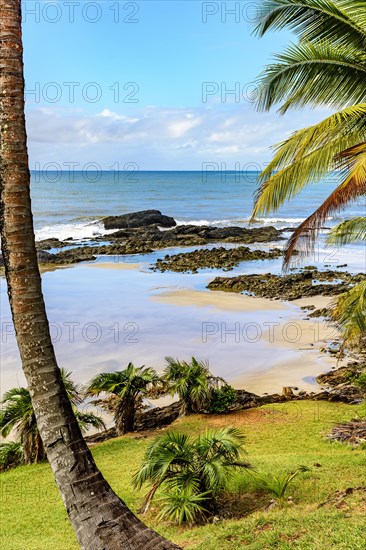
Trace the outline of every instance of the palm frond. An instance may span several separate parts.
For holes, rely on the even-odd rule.
[[[141,488],[146,482],[152,485],[144,498],[142,510],[146,511],[157,490],[163,486],[173,502],[177,502],[176,495],[182,495],[181,505],[183,506],[188,494],[193,497],[204,494],[209,495],[208,502],[212,505],[218,492],[225,488],[234,468],[250,467],[239,460],[244,451],[242,445],[244,438],[240,431],[234,428],[227,427],[220,430],[211,430],[200,436],[194,438],[178,432],[168,432],[158,437],[148,447],[139,470],[133,477],[133,483],[136,488]]]
[[[316,211],[303,222],[300,225],[293,233],[286,246],[284,253],[284,267],[287,268],[295,251],[301,256],[305,256],[313,249],[315,240],[324,222],[328,216],[337,212],[349,203],[357,198],[366,194],[366,143],[363,143],[348,150],[341,153],[338,157],[339,164],[345,177],[344,181],[336,188]]]
[[[277,152],[271,162],[259,176],[260,186],[257,192],[252,217],[252,222],[259,214],[267,214],[272,210],[277,210],[284,202],[300,192],[305,187],[324,178],[331,171],[339,167],[337,159],[342,152],[358,145],[362,139],[366,140],[366,103],[347,108],[327,118],[323,121],[315,125],[298,131],[285,141],[276,146]],[[335,177],[341,178],[341,173],[334,173]]]
[[[351,43],[355,47],[361,50],[366,46],[366,27],[364,13],[365,6],[363,1],[351,0],[266,0],[261,3],[260,13],[263,14],[258,22],[255,32],[262,37],[267,31],[287,28],[295,32],[301,39],[306,38],[312,41],[317,41],[330,37],[339,46],[346,46]]]
[[[333,245],[338,246],[342,246],[351,242],[359,240],[366,240],[366,217],[355,217],[355,218],[342,222],[331,230],[327,238],[327,243]]]
[[[82,389],[80,385],[76,383],[71,379],[72,373],[61,367],[60,371],[62,380],[68,396],[73,405],[81,404],[83,400],[81,395],[82,393]]]
[[[74,410],[74,413],[80,427],[83,432],[87,431],[91,427],[99,430],[106,428],[105,424],[102,418],[92,413],[84,412],[78,410]]]
[[[324,40],[315,44],[304,40],[297,44],[291,44],[283,53],[275,55],[275,62],[268,66],[259,78],[259,92],[257,104],[259,110],[269,110],[275,103],[283,103],[279,111],[283,114],[290,108],[300,108],[307,105],[314,106],[322,105],[327,107],[340,108],[357,103],[363,103],[366,99],[365,81],[366,73],[365,53],[357,55],[346,46],[339,46],[335,49],[333,44],[324,39]]]
[[[362,337],[366,335],[366,281],[363,281],[352,288],[347,292],[339,296],[336,301],[333,302],[331,309],[331,317],[339,326],[342,333],[343,345],[347,343],[355,343]]]
[[[188,489],[176,491],[163,494],[160,499],[163,503],[162,509],[159,515],[159,519],[162,520],[167,519],[178,524],[186,523],[191,524],[195,523],[199,519],[204,518],[209,512],[204,506],[205,501],[210,500],[210,492],[198,493],[198,494]]]
[[[19,442],[9,442],[5,443],[0,443],[0,472],[20,465],[24,463],[23,448],[22,444]]]
[[[5,406],[1,412],[0,410],[0,428],[2,436],[7,437],[14,428],[20,435],[30,431],[33,432],[36,430],[36,422],[30,395],[28,388],[19,388],[13,388],[7,391],[4,395],[1,402]]]

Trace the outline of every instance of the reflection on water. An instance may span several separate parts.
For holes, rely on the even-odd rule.
[[[203,290],[214,274],[200,273],[196,275],[152,272],[147,269],[133,270],[120,269],[117,262],[116,268],[96,269],[92,265],[84,264],[43,273],[44,294],[54,343],[60,366],[72,371],[77,381],[86,382],[97,373],[124,368],[129,361],[154,367],[160,371],[164,365],[164,357],[169,355],[188,359],[194,355],[201,359],[209,359],[212,372],[229,380],[236,379],[246,373],[266,370],[282,359],[296,361],[296,351],[288,347],[282,350],[269,342],[269,331],[273,323],[283,323],[297,316],[302,320],[304,313],[294,306],[286,306],[276,311],[227,311],[210,306],[178,306],[149,299],[158,293],[178,288],[199,289]],[[13,386],[24,382],[10,316],[5,281],[1,278],[1,324],[2,340],[1,363],[1,393]],[[309,361],[315,361],[313,356],[309,351]]]

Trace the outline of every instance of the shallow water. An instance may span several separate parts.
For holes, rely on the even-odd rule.
[[[54,343],[60,366],[72,371],[76,380],[85,383],[98,372],[109,371],[124,368],[130,360],[137,365],[145,364],[160,370],[164,367],[164,357],[171,355],[186,360],[193,356],[209,360],[211,369],[216,374],[233,381],[247,374],[263,371],[280,362],[297,361],[297,349],[280,349],[281,342],[269,343],[268,338],[271,323],[284,323],[303,318],[304,314],[297,306],[284,304],[279,310],[273,312],[269,302],[268,310],[246,311],[232,311],[209,306],[167,304],[150,298],[170,290],[185,289],[203,290],[214,274],[203,273],[195,274],[155,273],[148,270],[148,264],[138,270],[120,269],[118,262],[112,266],[99,260],[97,268],[89,264],[83,264],[68,268],[57,269],[43,274],[44,295]],[[1,278],[1,327],[2,331],[1,368],[1,393],[24,381],[10,317],[5,281]],[[316,360],[316,356],[309,351],[309,364]]]

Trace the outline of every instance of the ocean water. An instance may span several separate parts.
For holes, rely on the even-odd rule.
[[[211,224],[222,226],[229,225],[247,226],[253,206],[257,182],[258,172],[239,173],[235,172],[152,171],[116,172],[109,171],[99,172],[69,172],[32,172],[31,188],[36,234],[37,239],[51,237],[66,238],[70,236],[83,238],[107,233],[98,222],[103,216],[124,214],[130,212],[148,209],[159,209],[164,214],[174,217],[178,223]],[[277,227],[292,227],[297,225],[310,214],[329,194],[337,184],[339,177],[335,174],[323,181],[314,183],[278,211],[258,220],[259,223],[273,225]],[[351,215],[365,215],[366,203],[364,198],[347,209],[348,210],[329,220],[329,226]]]
[[[305,350],[301,344],[290,344],[281,337],[273,343],[268,343],[268,326],[272,323],[279,327],[301,323],[305,313],[295,306],[283,304],[278,310],[232,310],[213,306],[159,302],[155,298],[167,292],[185,290],[204,290],[212,278],[223,273],[219,270],[202,270],[199,274],[155,273],[148,268],[165,251],[157,251],[150,254],[119,257],[99,257],[96,261],[49,271],[42,276],[46,306],[59,364],[72,372],[76,381],[85,383],[96,373],[124,368],[129,361],[162,369],[166,354],[188,359],[193,355],[209,361],[213,372],[242,387],[254,388],[247,381],[271,370],[281,368],[276,383],[269,381],[260,391],[281,391],[282,382],[308,388],[307,378],[331,368],[318,349],[322,344],[314,337],[314,347]],[[240,178],[234,173],[204,175],[200,172],[156,172],[118,173],[104,172],[100,174],[33,173],[31,190],[37,240],[50,237],[82,239],[107,233],[99,222],[102,217],[153,208],[173,217],[181,224],[185,223],[246,226],[251,213],[258,173],[248,173]],[[1,319],[0,379],[1,393],[12,387],[25,384],[7,300],[5,279],[0,278]],[[279,211],[257,222],[282,227],[294,227],[313,211],[337,184],[333,179],[314,184]],[[326,249],[323,234],[315,258],[309,257],[306,262],[325,268],[346,264],[349,271],[366,271],[365,243],[357,243],[336,251]],[[269,261],[243,262],[227,275],[242,273],[280,273],[281,258]],[[330,226],[350,215],[365,215],[365,202],[360,201],[339,216],[328,220],[326,225]],[[204,339],[203,330],[207,323],[221,329],[215,338]],[[263,335],[259,340],[245,337],[247,328],[255,323]],[[122,269],[121,263],[141,263],[139,269]],[[239,339],[232,333],[238,326],[240,330]],[[260,248],[269,248],[272,243],[263,243]],[[331,332],[326,339],[331,341],[334,336]]]
[[[113,232],[104,229],[100,221],[104,216],[121,214],[148,209],[158,209],[164,214],[171,216],[180,224],[228,226],[229,225],[248,226],[258,182],[259,172],[209,172],[191,171],[69,172],[32,172],[31,189],[36,235],[37,240],[53,237],[61,239],[90,239]],[[278,228],[295,227],[317,208],[339,183],[339,175],[333,174],[323,181],[316,182],[275,212],[258,219],[256,225],[272,225]],[[346,264],[351,271],[366,271],[366,251],[364,242],[355,243],[339,250],[329,249],[325,242],[325,230],[318,241],[315,252],[304,262],[320,266]],[[328,218],[325,225],[330,227],[354,215],[366,215],[366,199],[362,198],[337,215]]]

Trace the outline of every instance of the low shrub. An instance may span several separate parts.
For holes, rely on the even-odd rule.
[[[234,402],[236,397],[235,391],[233,387],[226,384],[220,388],[216,388],[212,390],[211,395],[210,403],[208,408],[209,412],[214,413],[222,413],[227,411]]]

